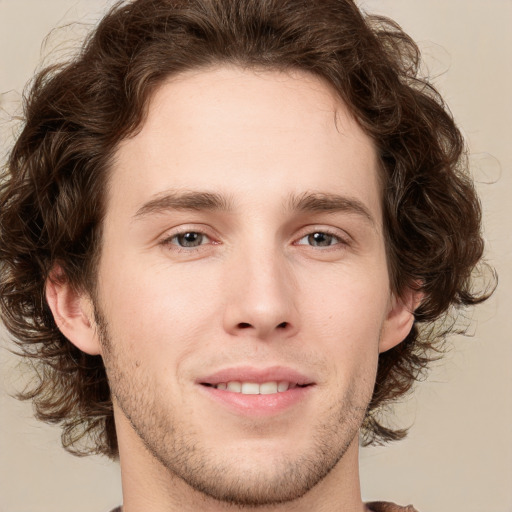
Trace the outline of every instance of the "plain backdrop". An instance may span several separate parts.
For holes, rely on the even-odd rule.
[[[512,346],[510,338],[512,307],[512,57],[512,0],[360,0],[360,4],[365,10],[391,16],[421,45],[429,71],[448,103],[467,140],[471,155],[472,169],[483,201],[487,260],[499,271],[500,283],[495,296],[472,316],[473,337],[454,337],[451,350],[433,370],[427,381],[418,385],[413,396],[396,408],[396,424],[413,426],[407,440],[385,447],[362,449],[361,462],[363,499],[384,499],[403,504],[412,503],[422,512],[512,512]],[[105,512],[122,501],[118,465],[101,458],[79,459],[67,454],[60,446],[60,430],[34,421],[30,404],[18,402],[10,397],[23,381],[16,359],[9,354],[7,336],[0,332],[0,512]],[[19,110],[20,93],[45,54],[65,55],[70,42],[79,40],[111,2],[104,0],[0,0],[0,130],[2,156],[11,142],[16,125],[8,119]],[[55,27],[64,27],[53,32],[45,47],[41,46],[44,37]]]

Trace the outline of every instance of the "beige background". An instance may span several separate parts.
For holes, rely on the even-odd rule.
[[[451,351],[425,382],[417,387],[414,397],[397,408],[399,424],[414,423],[410,436],[403,442],[383,448],[363,449],[361,458],[363,499],[388,499],[404,504],[411,502],[422,512],[512,512],[512,346],[510,339],[512,304],[512,131],[512,0],[361,0],[363,8],[393,17],[421,44],[431,74],[440,75],[436,80],[466,136],[472,155],[473,168],[484,206],[488,261],[498,269],[501,284],[495,296],[474,315],[474,338],[454,338]],[[77,459],[65,453],[59,446],[59,429],[41,424],[32,419],[30,405],[13,400],[9,395],[21,382],[15,359],[5,351],[7,337],[3,336],[0,353],[0,512],[103,512],[120,502],[120,481],[117,466],[99,458]],[[0,0],[0,94],[1,105],[10,114],[16,111],[20,92],[40,61],[42,39],[51,29],[74,21],[93,22],[109,2],[105,0]],[[75,26],[57,30],[43,54],[56,45],[58,53],[65,54],[69,39],[80,37],[86,29]],[[2,154],[11,137],[13,127],[4,111],[1,117]]]

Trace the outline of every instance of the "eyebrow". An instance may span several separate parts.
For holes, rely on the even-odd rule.
[[[170,191],[159,194],[142,205],[134,215],[134,220],[157,214],[161,214],[171,210],[198,211],[231,211],[233,207],[232,202],[225,196],[217,193],[196,191]],[[315,193],[307,192],[300,195],[291,195],[288,199],[286,206],[291,211],[306,212],[324,212],[328,213],[345,212],[361,216],[375,226],[375,220],[368,209],[359,199],[328,193]]]
[[[213,211],[228,211],[232,209],[231,203],[225,196],[215,193],[207,192],[185,191],[172,191],[160,194],[147,202],[138,209],[134,216],[134,220],[140,219],[151,215],[163,213],[170,210]]]
[[[355,214],[361,216],[367,220],[373,225],[376,225],[376,222],[370,211],[365,204],[358,199],[330,193],[306,193],[301,195],[292,195],[288,201],[288,208],[293,211],[308,212],[323,212],[330,213],[343,212]]]

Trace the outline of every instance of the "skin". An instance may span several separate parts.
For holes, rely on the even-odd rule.
[[[260,510],[299,511],[367,510],[360,499],[357,434],[373,391],[379,354],[401,342],[412,327],[415,296],[408,290],[398,300],[390,290],[383,232],[376,149],[331,89],[318,78],[301,72],[286,73],[217,67],[179,75],[165,82],[153,96],[142,130],[119,146],[111,173],[96,297],[74,291],[63,282],[48,282],[47,297],[61,331],[84,352],[103,355],[112,390],[123,480],[124,512],[256,509]],[[262,369],[279,366],[302,373],[313,383],[299,400],[275,413],[244,413],[219,404],[198,381],[215,372],[241,366]],[[222,204],[207,204],[196,193],[215,194]]]

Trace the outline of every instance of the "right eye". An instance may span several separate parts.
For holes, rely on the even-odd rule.
[[[169,238],[165,240],[165,244],[166,243],[179,246],[181,248],[194,248],[211,242],[208,236],[203,233],[198,232],[194,231],[188,231],[186,232],[178,233]]]

